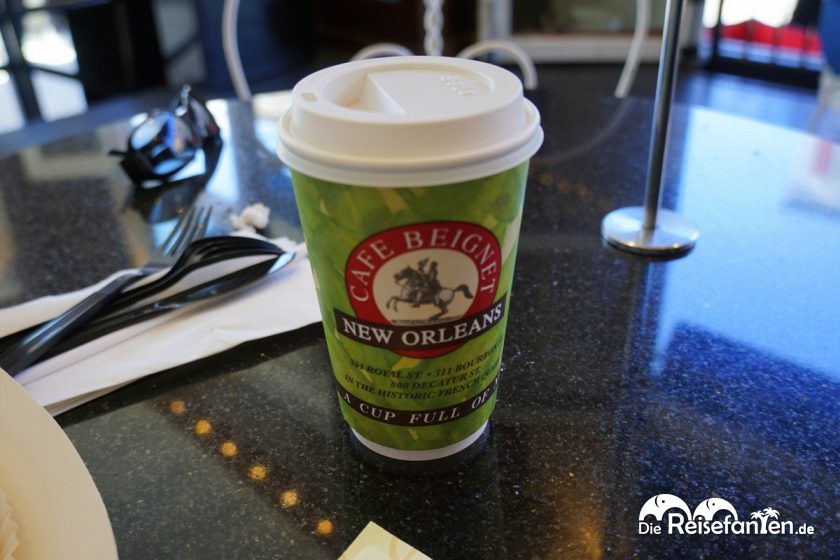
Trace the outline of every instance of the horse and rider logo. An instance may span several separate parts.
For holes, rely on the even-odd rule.
[[[467,299],[475,298],[467,285],[463,283],[454,288],[443,287],[438,279],[438,265],[437,261],[432,261],[428,269],[425,268],[429,261],[428,257],[419,261],[416,269],[408,265],[394,275],[394,282],[401,288],[399,294],[391,297],[386,304],[386,307],[398,312],[398,303],[403,302],[417,309],[422,305],[432,305],[440,311],[428,317],[428,321],[434,321],[445,315],[457,293],[461,293]]]
[[[461,222],[442,221],[407,225],[379,232],[367,238],[350,253],[345,266],[345,280],[348,299],[357,320],[364,323],[361,332],[381,326],[406,337],[404,346],[411,345],[411,349],[388,347],[405,356],[426,358],[445,354],[459,347],[468,339],[482,333],[454,324],[492,309],[494,319],[486,324],[489,329],[501,318],[505,305],[497,307],[497,295],[502,264],[499,242],[491,231],[476,224]],[[368,340],[355,338],[376,346],[377,339]],[[402,332],[409,328],[418,330],[416,334]],[[345,333],[354,337],[351,325]],[[437,333],[434,337],[428,331],[434,328]],[[388,337],[388,333],[382,330],[381,337]],[[386,343],[392,344],[395,339],[390,337]]]

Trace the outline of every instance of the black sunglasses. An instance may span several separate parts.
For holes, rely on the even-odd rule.
[[[198,150],[203,149],[208,160],[222,146],[219,127],[203,100],[195,94],[189,86],[184,86],[178,96],[172,101],[169,110],[153,110],[129,135],[127,151],[110,150],[111,155],[122,156],[121,165],[134,184],[141,184],[150,180],[164,183],[193,160]]]

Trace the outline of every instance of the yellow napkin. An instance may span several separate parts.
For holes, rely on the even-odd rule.
[[[369,522],[363,530],[342,555],[338,560],[432,560],[432,559],[387,531],[373,522]]]

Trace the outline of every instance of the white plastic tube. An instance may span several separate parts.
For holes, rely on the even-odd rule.
[[[513,42],[504,40],[485,40],[471,45],[460,52],[457,56],[461,58],[473,59],[479,56],[495,52],[500,52],[509,55],[518,65],[522,71],[524,88],[528,90],[533,90],[537,88],[538,82],[536,69],[532,59],[523,49]]]
[[[361,60],[385,56],[412,56],[414,53],[402,45],[391,43],[375,43],[377,44],[370,45],[357,52],[351,59],[352,61]]]
[[[245,101],[250,101],[252,96],[246,77],[243,70],[238,45],[237,25],[240,0],[225,0],[223,15],[222,29],[223,47],[226,61],[236,94],[239,99]]]
[[[614,94],[618,98],[626,98],[632,88],[639,67],[641,51],[645,40],[648,35],[650,27],[651,9],[651,0],[636,0],[636,17],[634,34],[625,64]]]

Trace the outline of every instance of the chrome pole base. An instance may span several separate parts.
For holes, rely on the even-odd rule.
[[[638,254],[656,256],[674,256],[686,253],[693,248],[700,233],[692,223],[674,212],[663,209],[658,210],[655,230],[643,230],[644,210],[643,206],[632,206],[618,209],[607,214],[602,222],[601,233],[604,240],[617,249]]]

